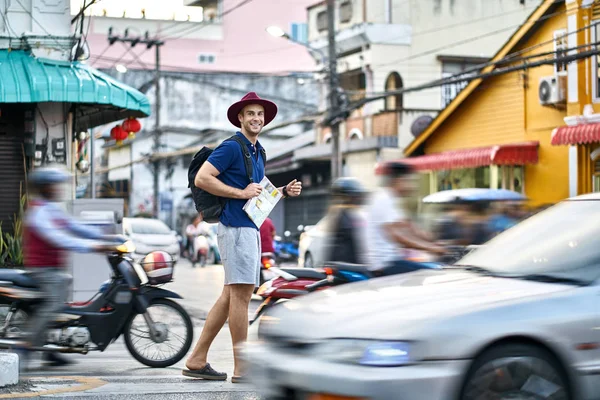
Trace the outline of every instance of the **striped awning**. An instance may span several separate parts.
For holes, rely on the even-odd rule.
[[[573,145],[591,143],[600,142],[600,123],[590,123],[588,124],[581,124],[569,126],[561,126],[553,130],[551,137],[551,145]]]
[[[473,168],[492,165],[519,165],[534,164],[538,162],[538,152],[539,142],[530,142],[465,149],[456,150],[438,153],[434,153],[421,156],[407,158],[400,160],[412,165],[418,170],[444,170],[468,168]]]

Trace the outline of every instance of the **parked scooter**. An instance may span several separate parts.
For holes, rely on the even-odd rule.
[[[275,237],[274,243],[276,262],[280,264],[288,262],[297,262],[299,255],[298,240],[291,237],[291,231],[285,231],[284,234],[285,239],[283,239],[279,236]]]
[[[44,346],[32,349],[37,351],[86,354],[90,351],[103,351],[122,334],[128,351],[138,361],[146,366],[163,368],[176,364],[187,354],[193,340],[193,325],[190,317],[183,307],[171,299],[182,299],[175,293],[156,286],[172,281],[174,263],[172,257],[166,252],[156,251],[147,255],[139,265],[126,255],[135,251],[132,241],[125,241],[108,254],[108,261],[113,273],[111,279],[103,284],[98,293],[89,302],[69,303],[47,332],[47,340]],[[41,300],[36,281],[24,270],[5,269],[0,271],[0,348],[11,348],[20,346],[27,335],[26,329],[29,316]]]
[[[269,252],[265,252],[261,254],[261,264],[260,285],[278,276],[270,269],[278,266],[276,262],[274,253]]]

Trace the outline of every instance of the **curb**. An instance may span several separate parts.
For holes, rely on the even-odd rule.
[[[65,381],[62,387],[50,389],[45,389],[33,391],[9,393],[5,394],[0,394],[0,399],[29,398],[73,392],[82,392],[100,387],[106,384],[107,382],[98,378],[86,377],[66,376],[54,377],[48,378],[30,378],[28,379],[35,389],[36,383],[37,380],[41,386],[45,380],[51,379],[54,385],[61,384],[56,381]],[[77,382],[74,384],[71,382]]]
[[[2,388],[11,385],[16,385],[19,381],[19,359],[18,355],[14,353],[7,353],[0,353],[0,388]]]

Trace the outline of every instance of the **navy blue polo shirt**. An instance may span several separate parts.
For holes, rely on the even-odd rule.
[[[222,142],[211,154],[207,160],[211,164],[219,171],[218,179],[227,185],[239,189],[245,189],[250,182],[247,175],[242,150],[238,142],[232,140]],[[233,227],[251,227],[259,230],[242,208],[248,199],[229,199],[226,204],[220,217],[220,221],[223,225]],[[257,140],[256,147],[239,131],[235,134],[240,136],[247,145],[252,157],[254,183],[258,183],[265,177],[265,167],[259,150],[263,148]]]

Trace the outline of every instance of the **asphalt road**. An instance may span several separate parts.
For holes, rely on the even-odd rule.
[[[144,366],[131,357],[120,338],[103,353],[90,353],[86,355],[67,355],[76,364],[58,368],[43,367],[22,375],[22,378],[43,379],[67,377],[77,380],[79,385],[71,384],[71,392],[55,392],[64,389],[59,378],[57,385],[48,384],[44,393],[44,387],[38,388],[40,397],[65,398],[77,397],[95,399],[180,399],[197,398],[200,394],[202,399],[253,400],[259,398],[252,384],[234,384],[229,381],[221,382],[202,381],[183,377],[180,372],[184,367],[185,359],[170,368],[155,369]],[[194,324],[194,345],[201,331],[206,315],[223,289],[223,271],[220,265],[194,268],[184,259],[176,265],[174,281],[164,287],[181,295],[185,299],[177,301],[191,314]],[[233,361],[231,339],[227,325],[223,329],[217,337],[209,354],[209,361],[215,369],[227,372],[231,376],[233,372]],[[250,316],[260,303],[259,299],[252,299]],[[77,386],[87,390],[77,390]]]

